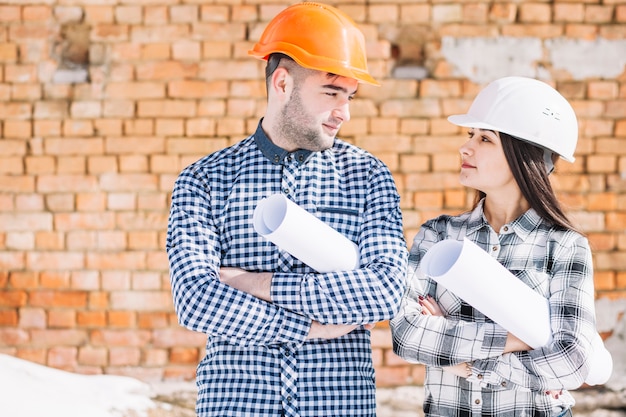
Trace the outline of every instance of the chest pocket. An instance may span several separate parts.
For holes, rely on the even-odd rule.
[[[324,207],[317,207],[317,217],[325,223],[352,241],[358,244],[358,233],[360,229],[362,221],[362,216],[360,216],[360,212],[357,208],[347,207],[340,207],[336,206],[330,207],[326,206]]]
[[[511,273],[516,276],[519,280],[523,282],[529,287],[541,295],[545,298],[549,298],[549,288],[550,274],[544,271],[532,269],[526,269],[522,270],[510,270]]]

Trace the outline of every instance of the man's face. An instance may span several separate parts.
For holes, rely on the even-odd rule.
[[[332,147],[335,138],[342,124],[350,119],[349,104],[357,90],[358,81],[352,79],[317,71],[303,79],[301,83],[295,86],[288,100],[282,109],[278,125],[281,137],[294,148],[315,151],[320,151]]]

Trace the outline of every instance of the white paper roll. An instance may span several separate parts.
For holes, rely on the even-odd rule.
[[[474,307],[507,330],[535,349],[546,345],[551,342],[550,314],[548,300],[522,282],[490,255],[465,237],[463,241],[449,240],[441,241],[432,246],[422,259],[421,267],[424,273]],[[612,357],[605,347],[600,336],[596,333],[592,346],[592,353],[590,361],[590,374],[585,382],[590,385],[604,384],[612,373]]]
[[[315,270],[322,273],[327,272],[358,269],[359,265],[359,253],[357,245],[337,231],[281,194],[275,194],[260,201],[254,211],[253,218],[253,224],[256,231],[276,245]]]

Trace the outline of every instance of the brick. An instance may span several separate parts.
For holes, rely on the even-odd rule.
[[[35,246],[37,250],[45,251],[59,251],[65,249],[65,236],[62,232],[45,231],[35,233]]]
[[[143,101],[144,100],[137,102],[137,115],[140,117],[192,117],[196,116],[196,107],[194,102],[183,100],[161,100]]]
[[[62,194],[50,194],[46,195],[46,206],[49,210],[62,212],[63,211],[70,211],[74,210],[74,196],[70,194],[64,193]]]
[[[77,136],[86,137],[94,135],[94,128],[92,120],[73,120],[69,121],[63,121],[63,136]]]
[[[10,5],[5,3],[5,4],[0,5],[0,22],[17,22],[21,20],[21,11],[20,6],[14,5],[16,6]]]
[[[441,110],[438,100],[425,98],[427,99],[415,100],[389,100],[382,104],[380,111],[380,115],[386,117],[394,116],[395,117],[442,117]]]
[[[119,99],[127,99],[132,98],[136,99],[157,98],[161,98],[165,97],[165,87],[162,83],[152,82],[117,82],[115,83],[110,83],[106,86],[105,95],[110,98]]]
[[[175,347],[171,349],[169,357],[169,363],[176,364],[187,364],[192,365],[197,363],[199,354],[197,348],[181,347]]]
[[[110,350],[110,354],[109,365],[114,366],[135,366],[139,365],[141,356],[141,352],[139,348],[131,347],[112,347]]]
[[[210,80],[248,80],[252,79],[259,80],[258,63],[250,60],[233,62],[231,61],[223,62],[222,60],[210,60],[202,63],[198,70],[198,76],[203,79]]]
[[[137,209],[145,211],[158,211],[167,212],[169,209],[169,204],[167,198],[167,194],[163,192],[161,193],[157,193],[145,194],[138,196],[137,201]],[[165,186],[161,186],[162,189],[171,190],[172,188],[169,184]],[[164,245],[160,246],[164,248]]]
[[[83,347],[79,347],[78,350],[77,363],[81,365],[102,366],[108,365],[108,350],[105,348],[97,348],[89,346],[85,346]]]
[[[231,58],[232,55],[231,50],[232,47],[230,42],[224,41],[213,41],[209,40],[202,43],[202,57],[205,59],[218,59]]]
[[[48,350],[47,362],[49,366],[60,369],[72,370],[77,364],[78,349],[75,347],[61,347],[55,346]]]
[[[381,366],[376,369],[376,387],[387,387],[401,385],[410,385],[412,382],[410,374],[410,369],[405,366]]]
[[[179,41],[172,45],[172,57],[177,60],[200,60],[202,53],[202,42],[183,41]]]
[[[146,329],[162,329],[168,327],[168,320],[166,314],[162,312],[138,312],[137,315],[137,323],[139,328]]]
[[[591,155],[587,157],[587,169],[589,173],[607,173],[616,171],[617,163],[617,158],[613,155]]]
[[[443,193],[439,191],[433,191],[429,192],[425,191],[423,192],[418,192],[414,193],[414,206],[421,209],[426,208],[443,208]]]
[[[32,84],[14,84],[11,89],[11,98],[16,101],[34,101],[42,99],[42,90],[40,85],[34,83]],[[0,54],[2,54],[0,45]],[[0,55],[0,57],[0,62],[2,59]]]
[[[99,328],[107,326],[107,321],[106,312],[102,311],[78,311],[76,318],[77,318],[76,322],[77,326],[81,327],[94,328]]]
[[[563,35],[563,27],[560,25],[545,23],[540,23],[530,22],[528,23],[518,24],[507,26],[502,29],[502,35],[506,36],[521,37],[532,37],[542,39],[550,39],[559,37]],[[529,19],[542,19],[541,15],[535,15],[534,13],[530,13]],[[549,22],[549,20],[545,20],[545,22]]]
[[[167,350],[163,349],[144,349],[143,354],[143,360],[142,365],[148,367],[162,367],[168,364],[168,354]]]
[[[112,310],[122,310],[133,309],[137,311],[163,311],[173,308],[171,295],[169,292],[157,291],[140,291],[136,290],[125,292],[117,291],[111,293],[111,300],[110,305]]]
[[[108,311],[107,314],[107,324],[114,328],[130,328],[136,326],[136,312],[132,311]]]
[[[169,348],[185,346],[205,347],[206,341],[206,335],[197,332],[193,332],[182,328],[169,328],[167,329],[158,329],[153,332],[153,346],[160,348]]]
[[[12,290],[0,290],[0,307],[4,308],[9,307],[13,308],[18,307],[22,307],[26,305],[28,298],[26,291]]]
[[[85,165],[86,167],[85,156],[59,156],[57,159],[57,173],[60,175],[74,175],[72,174],[80,175],[84,174],[86,170]]]
[[[19,346],[30,342],[29,334],[27,331],[17,328],[6,328],[0,327],[0,347],[7,346]]]
[[[0,309],[0,327],[18,327],[18,314],[16,309]]]
[[[22,17],[23,21],[44,21],[49,19],[52,15],[52,11],[50,7],[41,5],[37,5],[35,6],[24,6],[22,13]]]
[[[87,332],[82,330],[64,329],[56,329],[52,330],[48,329],[33,329],[31,332],[32,343],[37,346],[55,347],[60,346],[78,346],[87,342],[88,338]]]
[[[111,192],[112,191],[116,192],[125,191],[153,191],[157,189],[158,179],[155,175],[141,174],[106,174],[101,177],[100,184],[103,190]]]
[[[171,58],[171,49],[169,43],[153,43],[143,45],[141,49],[141,58],[146,61],[162,61],[167,60]],[[168,68],[161,64],[161,71],[166,68]],[[168,63],[164,63],[165,65]],[[171,65],[168,66],[172,67]]]
[[[96,330],[92,331],[90,340],[91,344],[97,347],[99,346],[110,347],[144,347],[150,340],[151,336],[149,331],[145,331],[133,329],[134,330]]]
[[[66,119],[69,115],[69,109],[68,102],[63,100],[45,100],[34,103],[34,115],[35,119]]]
[[[129,40],[130,32],[128,25],[122,24],[118,24],[100,23],[93,26],[91,34],[93,42],[123,42]]]
[[[96,185],[97,181],[95,177],[85,177],[78,175],[61,175],[57,176],[49,175],[43,175],[38,178],[38,192],[46,193],[61,192],[79,192],[83,191],[84,192],[96,189]]]
[[[149,26],[132,26],[130,36],[131,41],[137,43],[168,43],[191,38],[189,25],[181,24],[178,25],[170,24],[171,25],[161,24],[157,30]]]
[[[120,173],[144,173],[149,172],[149,163],[147,155],[129,154],[123,154],[118,157],[120,167],[119,169]]]
[[[613,18],[614,8],[612,5],[599,5],[589,4],[585,6],[585,21],[589,23],[612,23]]]
[[[18,175],[23,174],[23,166],[22,159],[18,157],[0,157],[0,174]]]
[[[117,159],[113,156],[93,156],[87,158],[87,173],[92,174],[99,174],[107,172],[117,172],[118,168]]]
[[[45,328],[47,323],[46,313],[44,309],[38,308],[21,308],[19,311],[19,326],[26,329],[33,328]]]
[[[26,348],[19,348],[15,356],[21,359],[40,364],[46,365],[46,356],[47,352],[46,349],[34,348],[24,347]]]
[[[227,98],[229,93],[229,84],[224,81],[206,81],[184,80],[176,80],[178,81],[173,81],[168,84],[168,96],[174,98],[201,98],[214,97]]]

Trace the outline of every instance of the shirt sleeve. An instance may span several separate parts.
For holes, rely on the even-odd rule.
[[[560,237],[549,242],[553,249],[549,257],[552,261],[549,302],[552,333],[553,339],[547,346],[533,350],[503,355],[495,360],[474,364],[475,375],[481,375],[481,384],[500,384],[504,381],[514,384],[519,387],[539,391],[565,389],[575,389],[581,386],[589,373],[589,362],[592,341],[596,334],[592,257],[587,239],[577,234],[573,239],[570,232],[569,237]]]
[[[361,267],[355,270],[326,273],[314,273],[300,274],[285,272],[275,272],[272,281],[271,298],[274,303],[289,310],[300,313],[307,317],[325,324],[367,324],[389,319],[397,313],[405,285],[404,278],[407,260],[407,250],[403,233],[401,212],[399,206],[399,197],[392,176],[386,167],[382,166],[369,174],[368,188],[368,197],[358,238]]]
[[[180,324],[189,329],[225,339],[240,345],[271,345],[285,343],[302,343],[308,334],[311,323],[310,319],[271,303],[264,301],[219,282],[220,254],[220,242],[217,226],[212,222],[211,208],[208,198],[209,187],[200,178],[196,177],[191,169],[186,169],[177,179],[173,192],[166,244],[170,267],[170,276],[175,309]]]
[[[446,317],[423,315],[419,299],[428,295],[435,297],[437,293],[437,283],[424,275],[419,266],[422,258],[431,247],[439,241],[447,238],[443,226],[432,220],[423,225],[414,240],[409,259],[408,278],[408,287],[403,299],[399,314],[390,322],[394,352],[407,361],[433,366],[448,366],[483,358],[498,356],[503,353],[507,332],[495,323],[466,321]],[[457,299],[449,291],[442,291],[439,297],[451,297],[448,303],[453,304]]]

